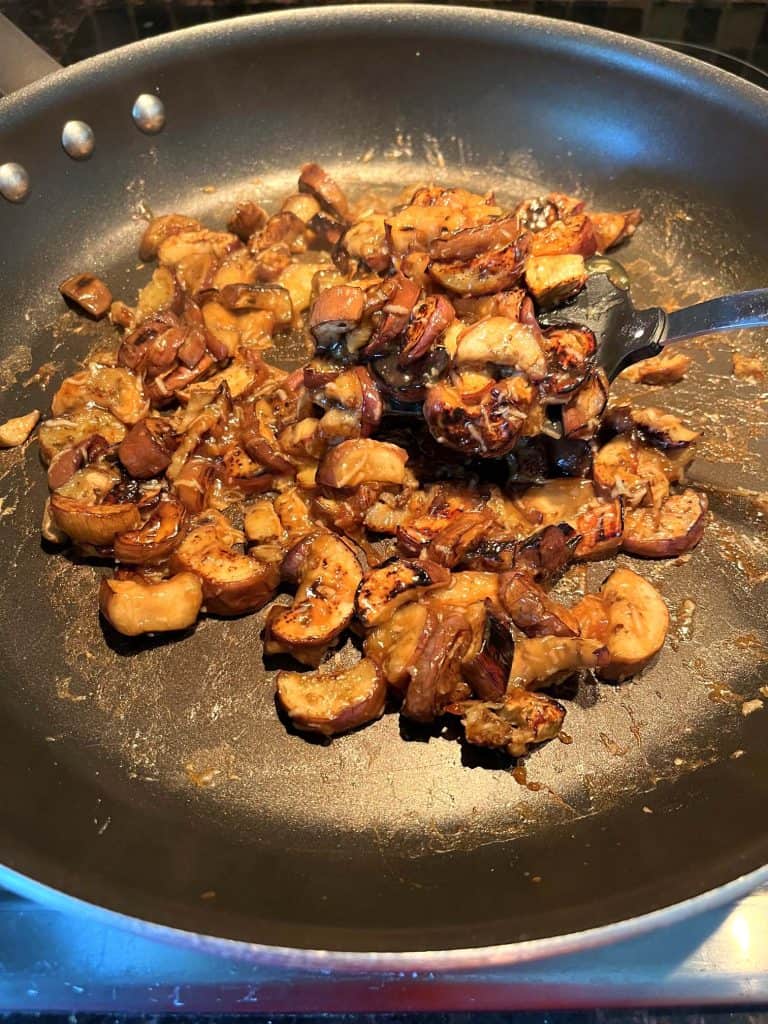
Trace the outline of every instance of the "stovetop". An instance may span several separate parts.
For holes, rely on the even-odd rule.
[[[609,947],[517,967],[460,975],[394,974],[383,977],[342,976],[249,965],[129,934],[79,914],[42,907],[0,890],[0,1011],[193,1012],[276,1012],[542,1009],[632,1006],[768,1005],[768,887],[733,904]],[[658,41],[714,63],[759,84],[768,85],[768,0],[529,0],[505,0],[488,4],[474,4],[567,18]],[[143,3],[138,0],[0,0],[0,10],[65,65],[137,39],[219,18],[306,4],[258,2],[222,3],[188,0]]]

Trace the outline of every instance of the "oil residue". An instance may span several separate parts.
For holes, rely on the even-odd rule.
[[[677,650],[681,642],[687,642],[691,640],[693,636],[693,622],[696,609],[696,603],[690,598],[684,598],[679,603],[676,610],[674,620],[674,632],[671,638],[671,645],[673,650]]]

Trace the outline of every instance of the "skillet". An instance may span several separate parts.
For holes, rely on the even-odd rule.
[[[729,346],[768,355],[760,334],[691,345],[696,361],[688,380],[657,400],[707,430],[692,479],[708,490],[715,519],[699,551],[685,564],[653,563],[640,567],[663,591],[678,624],[659,662],[639,680],[613,687],[581,682],[569,702],[570,746],[551,744],[529,761],[526,786],[512,779],[510,765],[472,753],[438,735],[408,732],[394,716],[324,747],[288,732],[275,713],[272,682],[262,670],[259,615],[226,622],[210,619],[179,643],[121,641],[103,632],[96,613],[97,568],[43,551],[37,530],[46,490],[34,445],[0,455],[1,674],[0,695],[0,880],[18,891],[84,909],[147,932],[239,956],[354,969],[452,968],[513,961],[606,942],[735,896],[767,877],[768,833],[762,814],[768,792],[765,713],[742,714],[764,683],[766,549],[761,504],[768,454],[768,416],[758,387],[730,377]],[[236,197],[270,199],[289,190],[302,161],[319,160],[352,192],[428,179],[496,190],[502,200],[551,188],[582,193],[605,209],[641,205],[647,222],[621,257],[633,276],[636,300],[668,307],[766,283],[768,100],[761,90],[677,54],[582,26],[480,10],[400,5],[323,8],[222,22],[133,45],[44,78],[0,102],[0,161],[18,161],[30,174],[30,193],[22,203],[0,202],[0,416],[46,407],[58,382],[104,335],[62,309],[55,285],[82,268],[99,273],[126,300],[148,276],[134,255],[146,213],[179,210],[219,224]],[[142,134],[131,121],[131,106],[141,92],[161,96],[168,121],[160,134]],[[74,162],[59,144],[63,124],[74,117],[91,125],[97,143],[90,159]],[[52,69],[20,59],[3,87]],[[51,361],[54,375],[44,388],[35,371]],[[680,610],[686,598],[696,604],[692,627]],[[590,572],[592,586],[609,570],[604,564]]]

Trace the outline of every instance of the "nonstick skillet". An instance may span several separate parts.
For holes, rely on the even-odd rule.
[[[714,523],[691,560],[642,566],[665,595],[677,626],[655,668],[621,687],[580,683],[569,706],[571,745],[551,744],[531,758],[523,786],[502,766],[435,735],[409,735],[395,716],[327,745],[308,743],[278,721],[260,650],[261,616],[207,621],[182,642],[118,642],[102,633],[95,602],[98,568],[43,551],[38,530],[46,486],[34,445],[0,455],[0,644],[0,857],[3,882],[23,892],[85,907],[138,928],[238,955],[368,969],[463,966],[512,961],[610,940],[736,895],[764,878],[768,855],[768,713],[757,706],[766,677],[765,577],[768,561],[761,495],[768,465],[768,413],[760,387],[730,376],[730,347],[768,356],[761,333],[694,344],[695,367],[685,382],[653,399],[706,429],[692,480],[709,491]],[[0,415],[47,407],[55,385],[103,336],[63,307],[55,285],[82,268],[99,273],[126,300],[149,273],[137,264],[136,243],[147,213],[180,210],[220,224],[233,199],[248,195],[266,202],[287,190],[305,160],[321,161],[351,192],[427,179],[491,189],[507,200],[547,188],[580,192],[607,208],[641,205],[647,220],[622,257],[632,275],[636,301],[673,307],[717,294],[766,285],[768,98],[758,89],[682,56],[603,32],[547,20],[480,10],[400,6],[325,8],[222,22],[140,43],[49,75],[0,102],[0,162],[20,163],[29,178],[23,202],[0,201]],[[54,69],[17,42],[3,68],[5,91]],[[90,125],[96,142],[88,159],[74,160],[61,145],[62,127],[73,119]],[[163,131],[147,135],[131,119],[139,95],[158,96],[166,111]]]

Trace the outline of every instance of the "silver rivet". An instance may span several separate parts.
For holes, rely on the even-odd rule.
[[[158,97],[150,94],[142,94],[137,97],[132,109],[132,117],[139,130],[152,135],[159,132],[164,128],[166,118],[164,105]]]
[[[17,163],[8,162],[0,165],[0,193],[7,200],[13,202],[21,202],[27,197],[30,186],[29,176],[24,167]]]
[[[61,142],[66,153],[73,159],[80,160],[88,158],[93,152],[95,145],[95,138],[94,133],[90,126],[83,121],[71,120],[65,123],[62,131]]]

